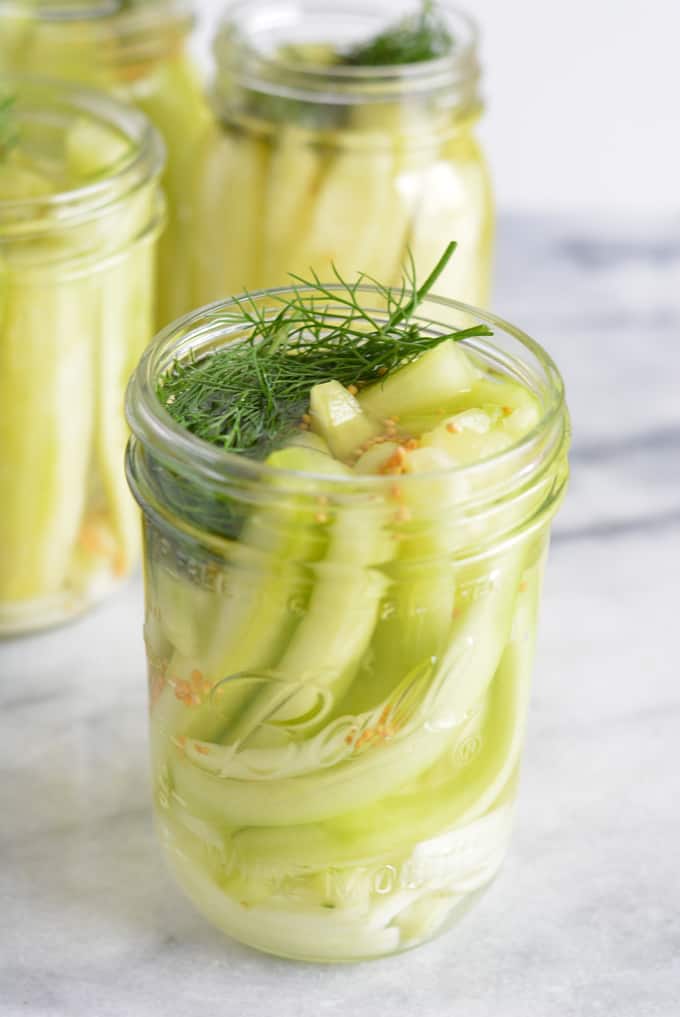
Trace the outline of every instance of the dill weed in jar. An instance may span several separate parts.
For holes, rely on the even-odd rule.
[[[247,290],[286,284],[289,272],[307,275],[312,267],[323,280],[333,277],[333,266],[348,277],[359,271],[396,284],[410,248],[421,278],[430,272],[451,235],[458,239],[461,257],[448,266],[439,284],[442,294],[483,306],[488,299],[493,226],[492,198],[485,161],[473,131],[481,112],[476,30],[470,19],[444,2],[366,3],[355,0],[316,0],[283,6],[270,0],[246,0],[230,5],[214,45],[218,69],[212,98],[217,122],[197,150],[194,202],[194,303],[198,305]]]
[[[195,145],[209,121],[209,112],[187,45],[194,20],[191,3],[177,0],[0,0],[0,72],[7,71],[45,75],[104,90],[143,111],[161,132],[168,153],[163,182],[167,201],[166,223],[158,247],[159,266],[156,299],[156,323],[161,326],[190,310],[193,305],[189,290],[191,230],[188,200]]]
[[[130,384],[128,478],[144,513],[147,645],[154,807],[162,848],[180,885],[203,913],[227,934],[267,952],[305,960],[353,962],[418,946],[456,921],[497,874],[507,848],[523,742],[539,596],[550,525],[565,489],[568,431],[561,379],[546,353],[514,327],[468,306],[428,296],[449,262],[449,249],[424,285],[395,290],[341,284],[333,291],[317,283],[212,305],[168,328],[146,353]]]
[[[138,557],[138,514],[124,482],[123,457],[127,431],[123,413],[124,388],[131,370],[153,334],[154,249],[163,216],[159,180],[163,165],[162,142],[145,117],[100,94],[24,77],[0,76],[0,233],[0,634],[18,632],[53,624],[85,609],[127,574]]]

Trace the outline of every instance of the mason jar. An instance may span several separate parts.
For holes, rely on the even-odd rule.
[[[158,383],[179,362],[198,359],[239,338],[239,326],[229,323],[230,302],[214,304],[168,328],[150,347],[130,382],[126,408],[133,435],[127,453],[128,480],[144,514],[146,599],[145,636],[148,658],[153,799],[160,842],[178,882],[202,913],[231,937],[273,954],[314,961],[353,961],[393,953],[421,944],[456,921],[496,876],[507,850],[524,738],[538,607],[551,520],[565,492],[568,428],[561,377],[547,354],[521,331],[484,312],[441,298],[428,298],[417,312],[421,327],[437,334],[482,322],[492,326],[494,339],[467,339],[464,346],[479,364],[526,387],[537,401],[537,424],[521,440],[472,465],[411,475],[336,477],[275,468],[204,442],[176,423],[158,397]],[[280,311],[277,291],[253,296],[259,316]],[[376,293],[362,289],[361,298],[371,307]]]
[[[488,301],[493,239],[492,197],[486,163],[474,131],[481,112],[476,28],[470,18],[443,2],[438,7],[451,42],[438,57],[402,65],[349,66],[332,63],[333,54],[352,53],[403,16],[413,15],[423,6],[415,1],[367,4],[360,0],[309,0],[283,5],[272,0],[238,0],[230,5],[214,43],[217,71],[212,97],[216,121],[197,150],[194,189],[194,302],[196,306],[244,291],[289,284],[291,272],[309,278],[310,267],[324,280],[332,279],[335,269],[348,279],[360,270],[386,284],[397,282],[411,255],[421,279],[428,275],[449,239],[458,240],[460,252],[438,283],[443,295],[484,306]]]
[[[39,0],[30,4],[22,0],[0,0],[0,70],[45,75],[104,90],[144,111],[162,133],[168,155],[163,179],[167,202],[167,221],[159,243],[156,306],[156,319],[158,328],[194,307],[189,290],[191,225],[188,196],[194,147],[210,116],[188,49],[188,42],[194,19],[188,0],[147,0],[143,3],[129,3],[124,0]]]
[[[123,409],[125,382],[153,333],[154,249],[163,218],[159,179],[163,165],[162,141],[144,116],[100,94],[40,79],[0,76],[0,97],[12,96],[0,134],[0,633],[18,632],[61,621],[94,603],[127,574],[138,557],[138,512],[125,484],[123,461],[127,432]]]

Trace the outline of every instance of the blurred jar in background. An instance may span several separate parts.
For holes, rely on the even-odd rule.
[[[60,78],[104,89],[144,111],[161,131],[168,153],[164,181],[168,208],[167,223],[159,245],[159,270],[157,276],[157,322],[163,325],[191,308],[189,288],[189,239],[188,174],[197,140],[209,117],[200,86],[186,48],[193,21],[191,7],[182,0],[0,0],[0,71],[25,72]]]
[[[49,80],[0,75],[0,635],[30,630],[65,620],[106,595],[136,564],[140,540],[138,513],[124,483],[123,456],[128,434],[122,405],[127,378],[152,335],[155,247],[164,212],[159,180],[163,166],[163,147],[159,134],[143,114],[100,93]]]
[[[421,280],[432,269],[447,241],[457,239],[460,249],[436,288],[441,294],[479,305],[487,304],[493,236],[493,210],[488,171],[473,130],[481,113],[476,29],[467,16],[447,6],[405,2],[368,4],[358,0],[304,0],[291,6],[271,0],[240,0],[229,7],[216,38],[217,77],[212,96],[218,121],[204,137],[196,163],[193,279],[193,303],[199,305],[245,290],[287,283],[289,272],[307,275],[311,266],[323,280],[332,279],[332,264],[345,277],[361,270],[387,283],[397,281],[410,249]]]

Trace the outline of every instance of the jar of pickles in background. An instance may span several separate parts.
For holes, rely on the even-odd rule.
[[[47,81],[0,75],[0,634],[13,633],[55,623],[83,610],[128,572],[138,556],[138,514],[126,488],[122,464],[127,432],[123,412],[124,389],[129,375],[152,334],[155,248],[163,217],[160,177],[163,166],[162,139],[144,115],[99,93]]]
[[[192,7],[182,0],[0,0],[0,71],[24,72],[60,78],[108,91],[145,112],[160,130],[168,152],[164,180],[167,202],[167,221],[159,245],[156,308],[157,323],[165,324],[192,308],[189,287],[189,255],[191,231],[188,202],[188,175],[197,139],[210,118],[197,75],[187,52],[187,42],[193,23]]]
[[[421,279],[425,277],[450,237],[458,238],[459,255],[438,284],[440,293],[479,305],[487,304],[493,241],[492,197],[486,164],[473,130],[481,113],[476,29],[468,17],[443,3],[407,2],[367,4],[359,0],[307,0],[287,5],[270,0],[244,0],[230,6],[216,38],[217,79],[212,95],[217,122],[205,136],[196,159],[193,279],[193,303],[198,305],[246,290],[285,284],[291,272],[306,275],[311,266],[324,281],[332,278],[334,265],[346,277],[360,270],[385,282],[397,281],[410,249]]]

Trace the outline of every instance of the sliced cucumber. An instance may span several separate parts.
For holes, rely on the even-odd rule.
[[[394,543],[384,529],[384,518],[370,503],[365,507],[332,509],[328,547],[324,559],[315,566],[315,582],[306,612],[274,670],[275,686],[262,694],[228,738],[232,743],[246,737],[263,723],[279,724],[304,715],[313,708],[321,690],[338,703],[354,678],[375,626],[380,602],[388,584],[384,576],[371,568],[388,560],[394,553]],[[278,460],[281,454],[277,452],[269,461]]]
[[[463,349],[453,341],[445,341],[410,364],[389,375],[384,382],[376,382],[359,392],[358,400],[363,410],[377,419],[384,419],[397,416],[403,427],[403,419],[412,415],[438,411],[452,399],[453,394],[471,391],[475,378],[474,367]]]
[[[512,438],[498,427],[494,427],[490,414],[480,409],[470,409],[447,418],[434,429],[422,435],[421,442],[424,447],[438,448],[446,453],[454,464],[464,465],[482,461],[506,449],[513,443]]]
[[[475,378],[474,383],[468,390],[451,392],[439,408],[405,415],[400,418],[400,426],[410,434],[421,435],[440,426],[445,419],[471,410],[477,412],[481,409],[492,416],[495,425],[500,423],[501,428],[515,440],[532,428],[538,421],[539,412],[536,398],[523,386],[508,379],[498,380],[480,373]],[[498,416],[494,409],[499,410],[503,417]]]
[[[93,280],[52,279],[31,285],[8,269],[3,275],[3,306],[0,321],[0,536],[0,602],[28,601],[53,596],[61,591],[68,572],[85,509],[92,431],[94,375],[92,338],[96,330],[96,306]]]
[[[55,189],[54,183],[46,176],[34,168],[23,165],[19,160],[9,160],[4,163],[0,161],[0,195],[3,201],[26,200],[48,196],[54,193]]]
[[[422,175],[419,207],[414,217],[410,241],[411,251],[422,278],[434,267],[441,251],[452,236],[459,244],[458,254],[449,264],[438,282],[438,292],[454,299],[462,300],[476,306],[486,307],[489,298],[493,235],[493,206],[489,175],[481,150],[469,130],[460,130],[442,145],[439,159],[432,161]]]
[[[313,386],[310,393],[310,406],[311,426],[327,443],[333,455],[338,459],[345,461],[350,460],[360,447],[381,433],[383,429],[379,423],[368,416],[362,409],[358,401],[342,384],[333,381]]]
[[[191,58],[181,52],[176,52],[153,64],[153,70],[118,87],[121,97],[141,109],[161,132],[166,149],[166,160],[163,182],[167,205],[167,221],[158,243],[158,269],[156,281],[156,315],[159,326],[164,326],[203,302],[192,290],[194,258],[199,247],[195,242],[196,226],[193,217],[191,180],[195,171],[196,155],[211,124],[211,118],[200,80]],[[220,223],[214,223],[213,228],[220,228]]]
[[[360,455],[354,466],[355,472],[360,475],[368,475],[379,474],[389,469],[389,463],[394,460],[395,455],[398,455],[399,445],[397,441],[384,441],[370,447]]]
[[[139,243],[129,254],[99,275],[99,341],[95,356],[95,468],[100,479],[116,547],[113,571],[118,575],[128,574],[137,558],[140,540],[139,512],[130,494],[122,467],[128,434],[124,413],[125,390],[130,376],[153,332],[153,286],[154,260],[152,246]]]
[[[204,139],[196,156],[195,205],[194,211],[196,235],[201,239],[195,250],[193,284],[194,304],[199,305],[238,294],[259,285],[263,218],[266,213],[263,198],[267,169],[268,150],[265,141],[249,138],[235,132],[227,134],[216,126]]]
[[[169,681],[152,713],[153,738],[162,755],[167,737],[193,736],[212,742],[237,718],[242,708],[256,693],[262,671],[273,666],[298,623],[300,611],[305,611],[312,585],[305,567],[322,553],[326,541],[325,527],[316,522],[314,508],[304,499],[291,498],[288,502],[254,511],[237,542],[229,542],[225,551],[224,588],[213,600],[211,611],[206,616],[204,599],[193,595],[194,584],[186,580],[186,612],[203,635],[199,655],[187,659],[177,648],[179,641],[187,645],[183,625],[177,640],[165,629],[176,650],[168,664]],[[272,454],[270,464],[303,472],[346,471],[345,467],[316,449],[294,446]],[[196,673],[209,689],[195,698],[180,694]]]
[[[284,123],[272,143],[273,149],[269,162],[264,194],[266,213],[263,218],[262,278],[258,285],[269,287],[286,284],[289,280],[288,273],[293,265],[291,252],[309,225],[315,197],[326,160],[318,145],[314,144],[308,131]]]
[[[309,874],[330,867],[386,862],[450,831],[453,838],[470,823],[482,816],[494,805],[517,768],[523,740],[530,674],[531,648],[527,660],[518,656],[517,643],[512,642],[505,652],[490,689],[488,703],[483,714],[471,717],[463,726],[450,754],[428,772],[378,803],[333,817],[322,823],[286,827],[250,828],[238,831],[233,836],[234,868],[246,874],[251,866],[265,878],[268,871],[281,873],[302,865]]]
[[[505,556],[504,565],[485,593],[454,621],[449,646],[428,682],[421,702],[429,727],[413,722],[395,737],[349,755],[346,760],[328,768],[309,772],[296,778],[247,782],[214,776],[187,759],[183,751],[171,748],[169,754],[172,780],[178,796],[207,818],[230,825],[284,825],[313,822],[375,803],[431,766],[455,737],[468,711],[481,698],[494,675],[509,635],[522,558],[521,552],[514,550]]]
[[[70,172],[75,176],[82,179],[92,178],[104,173],[110,173],[116,165],[130,153],[131,144],[123,135],[108,127],[91,120],[82,119],[73,123],[66,136],[66,163]]]
[[[383,230],[391,212],[390,183],[394,167],[393,153],[370,145],[370,138],[365,138],[360,146],[331,150],[330,163],[316,191],[307,228],[301,230],[289,252],[289,263],[280,268],[307,277],[312,267],[324,281],[333,279],[333,266],[348,278],[358,272],[371,271],[373,266],[382,264]]]

